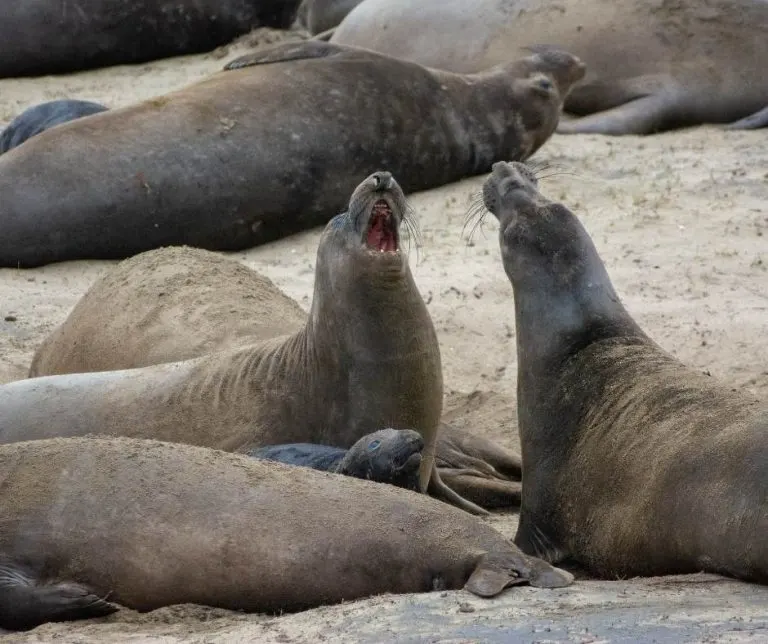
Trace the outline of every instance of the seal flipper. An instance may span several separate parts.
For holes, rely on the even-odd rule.
[[[47,622],[70,621],[105,616],[117,611],[118,607],[97,596],[80,584],[64,582],[53,584],[40,584],[19,566],[5,563],[0,566],[0,628],[12,630],[28,630]]]
[[[445,467],[437,466],[440,476],[446,486],[462,497],[484,508],[518,507],[521,503],[522,485],[520,481],[511,481],[479,474],[473,469],[456,469],[452,467]]]
[[[318,40],[309,40],[296,43],[287,43],[247,54],[234,59],[225,65],[223,70],[233,70],[258,65],[319,58],[325,58],[349,52],[351,48]]]
[[[441,479],[436,465],[432,467],[428,488],[428,492],[443,499],[447,502],[475,515],[486,516],[490,514],[486,510],[461,496],[445,484]]]
[[[579,133],[612,135],[649,134],[661,130],[669,123],[673,122],[673,103],[670,96],[654,94],[635,99],[619,106],[576,119],[560,122],[556,131],[561,134],[575,134]]]
[[[732,130],[758,129],[768,127],[768,105],[766,107],[750,115],[725,126],[725,129]]]
[[[568,586],[573,583],[574,578],[571,573],[554,567],[540,559],[531,557],[519,552],[489,553],[482,556],[475,569],[463,589],[481,597],[494,597],[510,586],[526,583],[536,587],[549,588],[556,588]]]

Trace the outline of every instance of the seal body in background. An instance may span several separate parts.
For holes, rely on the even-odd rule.
[[[125,258],[160,246],[184,244],[214,250],[236,250],[255,246],[325,223],[341,211],[361,178],[383,167],[394,173],[407,192],[435,187],[486,171],[497,158],[527,158],[549,139],[558,122],[564,95],[584,73],[583,65],[568,53],[551,51],[529,55],[490,72],[469,76],[435,71],[387,56],[323,42],[304,42],[265,49],[228,63],[227,69],[179,91],[52,128],[0,158],[0,267],[31,267],[64,260]]]
[[[66,73],[116,65],[141,63],[163,58],[210,51],[258,27],[288,28],[294,18],[299,0],[79,0],[75,2],[52,0],[7,0],[3,5],[3,14],[0,23],[0,77],[31,76]]]
[[[768,105],[768,4],[767,0],[571,0],[564,2],[542,0],[366,0],[350,12],[333,33],[331,42],[363,47],[436,68],[470,74],[516,57],[519,47],[544,44],[562,48],[580,57],[587,66],[587,75],[566,98],[565,111],[582,118],[562,122],[557,130],[564,133],[642,134],[702,123],[731,123],[734,128],[768,126],[768,109],[758,118],[743,121]]]
[[[709,571],[768,584],[768,405],[683,365],[646,336],[623,306],[587,232],[569,208],[540,194],[534,173],[522,163],[498,163],[483,186],[483,201],[500,222],[499,237],[504,268],[513,286],[518,360],[518,417],[524,467],[520,521],[515,541],[524,551],[554,562],[573,557],[593,574],[609,578]]]

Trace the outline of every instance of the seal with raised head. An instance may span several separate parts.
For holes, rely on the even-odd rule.
[[[58,99],[29,107],[16,117],[10,123],[0,134],[0,155],[20,145],[29,139],[54,126],[93,114],[106,111],[107,107],[96,102],[74,99]]]
[[[641,329],[622,304],[588,233],[570,209],[540,194],[534,173],[522,163],[497,163],[483,187],[483,202],[500,223],[499,237],[504,269],[513,287],[518,361],[518,418],[524,468],[520,522],[515,542],[526,552],[556,563],[570,556],[594,574],[605,577],[625,577],[708,571],[768,584],[768,406],[687,367],[657,345]]]
[[[363,47],[436,68],[463,73],[476,72],[516,57],[519,47],[546,44],[562,48],[580,57],[587,67],[587,75],[566,98],[564,110],[582,118],[561,121],[557,131],[564,133],[645,134],[667,129],[703,123],[733,123],[733,127],[750,127],[750,121],[738,121],[768,105],[768,0],[573,0],[557,3],[546,0],[474,0],[470,11],[465,0],[366,0],[350,12],[334,32],[330,42]],[[768,125],[768,114],[763,117],[762,126]]]
[[[147,252],[121,262],[93,284],[60,327],[44,341],[35,354],[30,371],[32,377],[140,368],[204,357],[217,352],[243,349],[291,334],[302,334],[310,321],[299,304],[279,290],[268,278],[232,259],[205,250],[182,247],[170,247]],[[392,315],[403,309],[406,319],[390,320],[387,314],[375,313],[368,323],[373,325],[364,355],[354,356],[356,340],[352,337],[339,348],[333,323],[348,325],[344,312],[345,298],[334,304],[329,283],[343,279],[329,272],[328,262],[353,262],[345,276],[350,299],[356,297],[354,262],[347,253],[328,249],[319,258],[312,315],[321,315],[326,308],[333,312],[328,325],[319,328],[315,342],[327,347],[329,366],[343,362],[336,352],[348,352],[363,363],[372,355],[384,381],[388,371],[408,367],[394,357],[410,351],[405,337],[411,325],[425,324],[432,328],[426,311],[409,295],[404,305],[397,296],[384,298],[380,304],[393,307]],[[463,496],[484,507],[518,505],[519,499],[520,458],[482,437],[474,437],[441,423],[436,450],[439,477],[453,489],[461,489]],[[400,416],[391,414],[385,407],[406,394],[392,383],[390,393],[382,393],[376,385],[369,393],[384,396],[380,415],[374,415],[369,425],[362,424],[352,433],[332,434],[319,441],[317,434],[297,434],[295,428],[276,431],[262,446],[297,441],[319,442],[345,449],[367,432],[392,424]],[[372,222],[366,242],[378,249],[380,244],[400,246],[399,231],[394,243],[382,222]],[[403,333],[393,356],[377,350],[376,328],[387,328],[386,334]],[[423,351],[439,352],[436,338],[423,330],[417,333]],[[399,195],[395,203],[398,216],[409,221],[407,204],[393,179],[391,189]],[[371,177],[358,196],[375,193]],[[376,305],[374,291],[369,298],[361,294],[373,309]],[[407,310],[413,305],[420,314],[414,319]],[[358,211],[354,196],[348,212]],[[359,314],[360,324],[365,324],[364,312]],[[424,395],[422,389],[416,389],[416,397]]]
[[[308,442],[348,448],[367,433],[386,427],[418,430],[424,441],[419,486],[477,513],[484,511],[446,488],[435,466],[435,448],[442,407],[442,377],[439,347],[432,321],[412,276],[406,254],[401,251],[401,226],[410,217],[405,195],[389,172],[376,172],[360,184],[350,198],[347,210],[328,223],[318,246],[313,300],[309,314],[298,328],[284,328],[281,335],[264,331],[280,320],[290,320],[298,305],[273,287],[252,293],[262,310],[254,324],[262,339],[243,346],[206,354],[199,358],[132,369],[51,376],[19,381],[0,387],[0,443],[98,433],[168,440],[240,452],[269,445]]]
[[[393,485],[418,491],[420,462],[424,442],[418,432],[411,430],[398,430],[387,428],[364,436],[347,450],[333,446],[302,443],[267,446],[250,451],[247,455],[254,458],[280,462],[285,464],[306,467]]]
[[[430,188],[487,171],[498,158],[526,159],[553,134],[569,86],[584,75],[583,64],[563,51],[535,54],[478,75],[460,75],[432,70],[383,55],[324,42],[304,42],[265,49],[230,62],[225,70],[186,88],[124,108],[113,110],[51,129],[0,158],[0,267],[31,267],[64,260],[123,258],[161,246],[184,244],[214,250],[238,250],[274,240],[325,223],[342,210],[359,179],[383,167],[398,175],[406,192]]]
[[[140,63],[168,57],[209,51],[259,27],[287,28],[294,19],[299,0],[131,0],[79,0],[75,3],[46,0],[24,0],[4,3],[0,31],[0,77],[29,76],[63,73],[115,65]]]
[[[521,551],[491,527],[463,512],[411,491],[303,468],[295,468],[198,447],[146,440],[95,437],[30,441],[0,447],[3,493],[0,497],[0,628],[28,629],[45,622],[94,617],[114,612],[119,605],[143,611],[175,604],[192,603],[250,612],[295,611],[383,593],[402,593],[463,588],[482,597],[495,596],[507,587],[523,583],[550,588],[570,585],[573,576]]]

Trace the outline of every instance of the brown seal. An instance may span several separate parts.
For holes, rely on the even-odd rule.
[[[125,370],[61,375],[23,380],[0,387],[0,443],[94,433],[152,438],[243,452],[267,445],[308,442],[348,448],[364,435],[386,427],[417,430],[424,440],[419,480],[421,492],[427,489],[479,514],[484,510],[454,494],[442,481],[435,467],[435,448],[442,406],[442,377],[439,347],[431,319],[412,276],[405,252],[401,251],[401,223],[410,221],[404,194],[389,172],[377,172],[361,183],[352,195],[347,211],[334,218],[326,227],[318,248],[312,306],[300,327],[289,326],[299,307],[272,286],[258,290],[264,279],[252,281],[260,315],[250,322],[262,336],[242,347],[229,348],[194,359]],[[152,316],[135,320],[136,327],[151,326]],[[277,334],[274,330],[278,323],[284,325]],[[118,311],[114,300],[109,311]]]
[[[476,72],[516,56],[519,47],[544,43],[560,47],[580,57],[587,66],[587,75],[566,98],[565,110],[583,118],[560,122],[559,133],[642,134],[699,123],[729,123],[746,117],[768,105],[768,2],[761,0],[573,0],[564,3],[547,0],[475,0],[469,12],[465,0],[367,0],[352,11],[336,29],[330,41],[368,48],[432,67],[464,73]],[[732,126],[755,127],[753,120]],[[763,115],[762,126],[768,125],[768,114]]]
[[[175,604],[193,603],[251,612],[293,611],[384,593],[402,593],[463,588],[484,598],[499,594],[504,588],[526,582],[538,587],[567,587],[574,577],[522,552],[494,529],[466,513],[414,492],[343,476],[261,461],[198,447],[124,438],[72,438],[24,442],[0,447],[3,493],[0,497],[0,628],[27,629],[45,622],[94,617],[115,611],[116,604],[144,611]]]
[[[521,163],[497,163],[483,187],[483,201],[500,223],[499,238],[505,272],[513,285],[518,359],[518,417],[524,467],[521,514],[516,543],[525,551],[555,562],[570,556],[601,577],[624,577],[707,571],[768,583],[768,406],[687,367],[654,343],[639,327],[622,304],[588,234],[570,209],[540,194],[533,171]]]
[[[556,127],[565,93],[585,72],[578,59],[560,51],[535,54],[478,75],[460,75],[437,71],[372,52],[321,42],[304,42],[265,49],[230,62],[225,70],[183,89],[130,106],[61,125],[43,133],[0,158],[0,267],[31,267],[64,260],[125,258],[160,246],[185,244],[212,250],[236,250],[259,245],[327,222],[342,210],[360,178],[384,167],[398,176],[406,192],[430,188],[487,171],[496,159],[525,159],[547,141]]]
[[[342,251],[325,239],[318,254],[315,291],[310,316],[267,278],[236,261],[208,251],[183,247],[157,249],[125,260],[101,277],[76,305],[64,323],[44,341],[35,354],[30,371],[32,377],[137,368],[198,358],[218,352],[252,347],[279,338],[310,333],[311,343],[323,348],[321,367],[371,361],[371,382],[361,380],[358,385],[380,400],[380,411],[345,431],[301,430],[307,422],[303,415],[292,421],[287,417],[257,446],[298,442],[322,443],[347,449],[366,433],[392,425],[399,418],[397,429],[414,427],[432,437],[434,419],[420,418],[421,426],[406,423],[406,415],[389,410],[401,398],[413,395],[411,416],[419,418],[418,406],[430,399],[442,385],[425,386],[438,376],[420,367],[412,376],[393,373],[413,368],[398,355],[411,353],[408,334],[420,343],[421,351],[440,352],[432,324],[414,284],[403,284],[407,297],[396,291],[377,302],[376,289],[354,285],[364,274],[365,266],[385,262],[385,257],[356,256],[356,249]],[[438,432],[437,453],[438,475],[453,489],[462,489],[461,495],[486,508],[519,504],[520,459],[494,443],[443,424]],[[406,202],[393,180],[394,209],[401,219],[408,211]],[[367,180],[348,209],[352,213],[361,207],[353,202],[371,193],[373,179]],[[353,324],[359,326],[356,337],[340,338],[337,329]],[[316,391],[300,395],[342,403],[339,396]],[[398,341],[387,349],[379,335],[394,335]],[[368,309],[348,303],[358,297],[365,298]],[[334,300],[331,283],[347,292]],[[238,406],[250,407],[253,394],[248,393]],[[337,261],[345,262],[344,273],[333,267]],[[379,306],[388,306],[392,311],[371,312]],[[393,381],[382,388],[391,371]],[[404,390],[398,390],[398,382],[408,383]],[[435,449],[433,441],[428,438],[427,449]],[[338,381],[335,386],[346,389],[346,382]],[[318,381],[327,379],[326,374],[317,373]],[[425,325],[415,334],[411,326]],[[352,232],[356,245],[361,233]],[[361,312],[348,320],[356,308]],[[320,425],[331,421],[317,418]],[[369,298],[361,290],[371,290]]]

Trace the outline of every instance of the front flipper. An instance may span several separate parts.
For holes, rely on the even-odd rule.
[[[725,126],[725,129],[732,130],[737,130],[756,129],[768,127],[768,105],[766,107],[753,114]]]
[[[0,628],[12,630],[27,630],[48,622],[57,622],[91,618],[105,616],[117,611],[118,607],[97,596],[80,584],[63,582],[54,584],[39,583],[21,567],[11,564],[1,564],[0,569]]]
[[[223,70],[233,70],[251,66],[300,60],[326,58],[349,52],[349,47],[317,40],[286,43],[247,54],[234,59],[224,66]]]
[[[443,424],[440,429],[436,454],[436,461],[441,480],[459,495],[485,508],[516,506],[520,505],[522,466],[520,457],[485,438],[465,431],[459,430],[448,424]]]
[[[476,595],[486,598],[496,596],[508,587],[525,583],[542,588],[557,588],[569,586],[573,583],[574,578],[571,573],[553,566],[540,559],[528,556],[516,549],[515,551],[499,553],[488,553],[483,555],[475,569],[463,588]]]
[[[583,117],[565,121],[561,120],[556,131],[561,134],[601,134],[618,136],[636,134],[634,135],[650,134],[667,128],[676,121],[677,113],[674,102],[670,96],[665,94],[645,96],[615,107]]]

